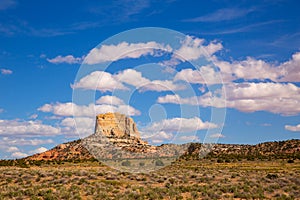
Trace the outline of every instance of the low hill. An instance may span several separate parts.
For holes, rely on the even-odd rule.
[[[254,145],[227,144],[210,144],[209,147],[211,151],[203,158],[214,158],[235,159],[248,159],[250,160],[257,159],[292,158],[296,158],[300,159],[300,139],[293,139],[293,140],[266,142]],[[187,151],[183,156],[186,159],[199,159],[201,156],[201,150],[207,148],[205,144],[193,143],[189,147]]]

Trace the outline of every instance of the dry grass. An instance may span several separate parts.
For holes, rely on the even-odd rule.
[[[132,174],[125,172],[120,172],[101,165],[96,162],[72,163],[66,163],[58,165],[46,164],[39,166],[31,166],[30,168],[8,167],[0,167],[0,199],[300,199],[300,161],[296,159],[294,163],[288,163],[287,160],[265,161],[239,161],[231,163],[218,163],[215,161],[205,160],[177,162],[158,171],[147,174]]]

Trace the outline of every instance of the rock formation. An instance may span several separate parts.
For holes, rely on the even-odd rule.
[[[140,138],[140,135],[134,122],[132,118],[126,116],[126,115],[118,113],[108,113],[104,114],[99,114],[96,118],[96,122],[95,133],[101,133],[107,137],[122,138],[128,138],[134,136],[132,137]]]
[[[84,143],[90,146],[91,141],[98,141],[98,143],[106,144],[108,143],[113,144],[118,147],[130,147],[139,148],[147,146],[151,146],[145,141],[140,138],[140,134],[133,119],[123,114],[117,113],[107,113],[105,114],[100,114],[96,116],[95,134],[92,135],[85,139],[85,140],[89,141]]]
[[[177,158],[182,155],[197,159],[202,152],[208,148],[210,157],[211,156],[234,155],[248,157],[253,155],[257,156],[258,155],[270,156],[275,155],[299,155],[300,149],[300,140],[291,140],[283,142],[273,142],[254,145],[240,145],[218,144],[211,144],[203,146],[203,144],[196,143],[192,144],[164,144],[160,146],[153,146],[142,140],[133,119],[122,114],[118,113],[108,113],[104,114],[101,114],[96,117],[95,133],[85,138],[71,142],[59,145],[56,147],[43,153],[33,155],[25,159],[32,160],[83,160],[96,158],[101,161],[112,160],[117,161],[129,159],[150,159],[154,160],[158,158]]]

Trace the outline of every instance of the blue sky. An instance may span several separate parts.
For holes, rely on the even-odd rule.
[[[254,144],[259,142],[300,138],[300,18],[298,1],[183,1],[179,0],[157,1],[134,1],[128,0],[95,2],[81,1],[43,1],[1,0],[0,6],[0,158],[17,158],[49,149],[60,143],[88,135],[94,125],[94,112],[117,111],[131,115],[138,124],[140,130],[149,141],[154,144],[169,142],[203,141],[205,137],[224,143],[245,143]],[[144,31],[140,30],[122,33],[124,31],[144,27],[159,27],[176,31],[181,33],[158,31],[156,36],[155,29]],[[118,59],[112,56],[120,56],[120,52],[135,50]],[[191,64],[200,64],[200,70]],[[219,118],[211,117],[216,111]],[[219,81],[218,75],[222,76],[223,83]],[[74,126],[74,112],[77,131]],[[203,57],[203,48],[207,55]],[[224,114],[226,121],[221,121]]]

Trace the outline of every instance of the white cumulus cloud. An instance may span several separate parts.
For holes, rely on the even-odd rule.
[[[231,61],[233,62],[221,61],[215,60],[214,64],[220,68],[220,72],[225,80],[229,79],[230,80],[244,79],[245,80],[271,80],[277,82],[300,82],[300,67],[299,69],[300,61],[300,52],[295,52],[290,60],[279,64],[270,63],[250,57],[248,57],[244,60],[240,61]]]
[[[207,129],[212,128],[217,128],[217,125],[209,122],[203,122],[200,118],[196,117],[192,118],[177,118],[165,119],[159,122],[155,122],[150,125],[149,126],[144,128],[143,132],[154,132],[152,133],[163,131],[168,133],[172,132],[170,133],[179,132],[177,133],[191,132],[199,130]]]
[[[19,152],[15,152],[11,154],[11,157],[14,158],[23,158],[29,156],[28,154],[21,152],[17,151]]]
[[[82,137],[90,135],[94,133],[95,121],[95,119],[94,118],[82,117],[76,117],[75,119],[70,117],[63,119],[60,123],[64,130],[68,130],[66,131],[69,132],[77,133]]]
[[[98,90],[102,92],[117,90],[125,90],[129,89],[127,88],[119,81],[113,77],[110,73],[102,71],[95,71],[90,74],[80,79],[79,81],[72,85],[72,88],[77,89],[82,88],[80,89]]]
[[[214,134],[209,135],[210,138],[223,138],[226,136],[220,133],[216,133]]]
[[[117,90],[129,90],[123,83],[133,86],[141,92],[150,91],[155,91],[159,92],[164,91],[173,91],[185,89],[185,85],[176,84],[171,80],[150,80],[142,76],[142,73],[133,69],[128,69],[121,71],[114,75],[107,72],[101,71],[95,71],[79,80],[80,81],[71,86],[76,89],[80,88],[88,90],[98,90],[102,92],[112,91]]]
[[[56,115],[63,116],[68,117],[66,116],[85,117],[93,117],[97,114],[111,112],[119,112],[130,116],[139,115],[140,115],[140,111],[128,105],[109,105],[105,104],[97,105],[93,104],[85,105],[78,105],[71,102],[63,103],[58,102],[54,104],[46,104],[39,108],[38,109],[39,111],[52,113]]]
[[[141,132],[141,135],[142,139],[143,139],[151,143],[156,144],[162,143],[167,140],[168,141],[169,141],[174,137],[172,133],[168,133],[164,131],[157,131],[159,132],[151,133],[147,133]]]
[[[169,80],[152,80],[152,81],[142,76],[142,73],[133,69],[127,69],[123,71],[122,71],[115,75],[116,79],[120,81],[134,86],[138,89],[143,92],[146,91],[159,91],[157,92],[166,91],[173,91],[180,90],[186,88],[182,85],[176,84]]]
[[[286,84],[274,83],[240,83],[238,84],[231,84],[226,87],[226,92],[227,98],[226,105],[229,107],[235,108],[241,111],[246,112],[252,112],[262,110],[274,113],[286,115],[295,115],[300,113],[300,88],[295,85],[291,83]]]
[[[10,147],[8,147],[6,151],[7,152],[18,152],[19,150],[19,148],[14,146]]]
[[[203,66],[196,70],[188,69],[184,69],[177,73],[174,78],[175,81],[182,80],[190,83],[197,84],[211,84],[226,83],[231,82],[235,80],[242,79],[246,81],[253,80],[257,80],[261,81],[266,80],[270,80],[276,82],[300,82],[300,67],[299,69],[300,61],[300,52],[295,52],[290,60],[279,64],[269,63],[265,61],[256,59],[248,56],[245,60],[227,62],[229,61],[221,61],[214,58],[214,64],[218,67],[220,71],[216,72],[213,67],[207,66]],[[218,76],[221,75],[222,79]],[[193,52],[192,48],[190,51]]]
[[[200,142],[200,138],[198,136],[194,135],[189,136],[187,135],[182,135],[184,136],[180,136],[178,139],[179,141],[184,142],[192,142],[190,141],[196,142]]]
[[[214,84],[220,84],[224,82],[228,82],[232,80],[230,76],[221,76],[220,73],[216,72],[214,68],[210,66],[203,66],[198,70],[188,69],[184,69],[180,71],[175,75],[174,80],[177,81],[181,80],[185,81],[189,83],[198,84],[205,84],[209,85]]]
[[[80,64],[82,61],[84,57],[75,57],[72,55],[63,56],[59,55],[54,58],[50,59],[48,57],[47,61],[54,64],[59,64],[63,63],[72,64]]]
[[[226,92],[226,94],[219,97],[215,96],[210,91],[201,96],[197,97],[193,97],[183,98],[178,95],[168,95],[160,97],[156,100],[160,103],[187,104],[194,105],[219,107],[223,107],[234,108],[243,112],[267,111],[273,113],[285,115],[295,115],[300,113],[300,88],[294,84],[290,83],[273,83],[269,82],[265,83],[248,83],[232,83],[224,85],[223,88]]]
[[[299,132],[300,132],[300,124],[294,126],[290,125],[285,125],[285,129],[290,131]]]
[[[197,105],[206,107],[209,106],[219,107],[224,107],[226,106],[226,102],[225,99],[213,97],[212,93],[210,92],[208,92],[201,96],[196,96],[188,97],[184,98],[178,95],[179,94],[160,96],[162,97],[158,97],[157,102],[160,103],[183,104],[192,105]]]
[[[175,91],[182,90],[186,88],[184,85],[176,84],[172,81],[168,80],[154,80],[150,82],[145,84],[139,88],[139,91],[143,92],[146,91],[155,91],[159,92],[166,91]]]
[[[290,82],[300,82],[300,52],[296,52],[296,53],[292,55],[292,57],[289,61],[282,63],[279,67],[280,70],[282,70],[282,74],[283,76],[279,78],[279,81]]]
[[[142,73],[133,69],[127,69],[119,72],[115,75],[114,76],[118,81],[131,85],[136,86],[134,87],[138,88],[145,84],[150,83],[150,80],[142,76]]]
[[[29,151],[29,154],[33,155],[32,154],[42,153],[48,150],[48,149],[44,147],[40,147],[31,151]]]
[[[17,120],[0,120],[0,135],[3,136],[24,136],[45,135],[57,135],[61,134],[61,132],[59,128],[44,124],[40,121],[27,121],[21,120],[15,119]]]
[[[116,105],[123,105],[125,104],[123,100],[115,96],[105,95],[106,96],[101,96],[96,102],[96,104],[101,104]]]
[[[9,148],[11,146],[36,146],[46,144],[51,144],[55,142],[51,139],[28,139],[20,138],[6,137],[2,137],[0,141],[0,145],[1,147],[5,147]]]
[[[161,44],[153,41],[149,41],[151,42],[141,43],[134,43],[122,42],[116,45],[102,45],[98,48],[95,48],[90,51],[86,57],[84,61],[84,63],[89,64],[95,64],[105,62],[114,61],[126,58],[138,58],[142,56],[149,55],[155,56],[157,50],[169,52],[173,50],[170,46]]]
[[[29,116],[29,119],[37,119],[38,118],[38,114],[33,114]]]
[[[210,57],[217,52],[223,49],[223,47],[221,43],[215,42],[211,42],[207,45],[206,46],[204,45],[205,41],[206,40],[190,36],[186,36],[185,40],[182,43],[181,47],[178,49],[174,51],[174,58],[176,58],[183,61],[187,60],[188,61],[196,60],[200,58],[201,57],[205,57],[209,58]]]
[[[262,60],[257,60],[253,58],[249,57],[248,56],[246,60],[229,62],[223,61],[216,61],[215,63],[220,69],[221,74],[226,78],[231,76],[232,81],[233,80],[241,79],[248,80],[264,80],[269,79],[275,81],[282,75],[282,69],[276,66],[270,64]]]

